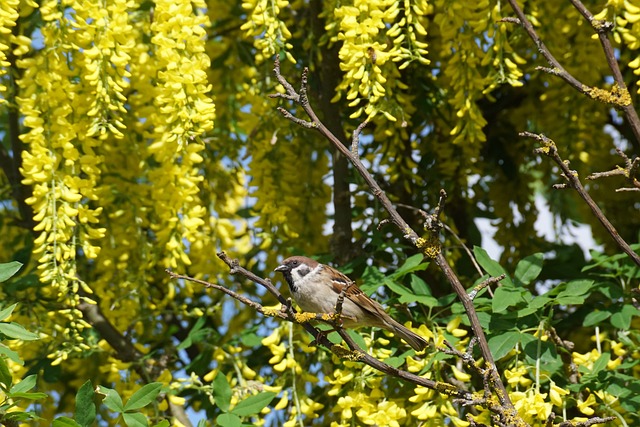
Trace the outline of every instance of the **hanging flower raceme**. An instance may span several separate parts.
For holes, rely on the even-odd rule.
[[[93,148],[98,144],[88,136],[90,124],[84,87],[79,81],[77,73],[80,68],[73,50],[73,37],[69,18],[62,15],[53,3],[45,1],[39,10],[45,23],[41,30],[44,47],[28,58],[18,60],[17,65],[25,71],[18,83],[21,93],[16,99],[28,131],[20,136],[27,147],[22,153],[22,167],[23,183],[32,187],[32,195],[25,201],[33,207],[36,237],[33,251],[37,256],[41,282],[51,285],[43,288],[43,293],[59,302],[64,309],[47,313],[54,330],[42,332],[59,336],[62,343],[51,356],[58,364],[74,351],[82,351],[83,345],[78,333],[88,326],[77,309],[81,299],[88,301],[92,291],[78,274],[77,258],[95,259],[101,247],[96,243],[105,235],[106,230],[98,225],[102,207],[92,205],[98,200],[97,191],[102,159]]]
[[[154,127],[153,143],[147,148],[161,166],[148,172],[152,184],[152,198],[158,220],[152,225],[158,239],[168,252],[163,264],[176,268],[179,262],[186,265],[191,263],[184,246],[184,241],[195,242],[199,236],[199,229],[205,222],[206,211],[198,197],[199,185],[203,178],[196,166],[204,160],[200,153],[204,147],[199,137],[205,132],[212,129],[215,110],[213,102],[208,94],[211,88],[207,81],[206,70],[211,62],[205,52],[205,25],[209,24],[207,16],[197,11],[206,9],[204,2],[162,0],[156,3],[155,19],[151,27],[157,60],[157,74],[156,111],[147,118]]]

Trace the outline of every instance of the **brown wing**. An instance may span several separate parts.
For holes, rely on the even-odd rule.
[[[381,305],[369,297],[351,280],[345,275],[335,270],[332,279],[333,290],[337,295],[341,294],[343,287],[351,283],[345,294],[346,297],[364,310],[374,315],[379,315],[384,319],[388,316]]]

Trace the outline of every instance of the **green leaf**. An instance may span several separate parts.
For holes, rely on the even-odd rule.
[[[347,334],[353,339],[360,348],[367,348],[367,346],[365,341],[361,334],[357,331],[353,329],[348,329],[350,330],[346,330]],[[342,342],[342,338],[341,337],[338,342]]]
[[[16,411],[12,412],[5,413],[2,421],[8,421],[21,422],[29,420],[43,420],[40,417],[36,416],[34,412],[30,411],[29,412],[21,411]],[[2,425],[7,425],[6,423]]]
[[[426,282],[421,278],[416,275],[411,275],[411,281],[410,285],[413,291],[416,295],[420,295],[431,296],[432,294],[430,289]]]
[[[165,419],[156,424],[154,427],[170,427],[171,425],[169,421]]]
[[[241,419],[237,415],[229,413],[225,413],[218,416],[216,420],[216,425],[223,427],[241,427],[242,425]]]
[[[391,290],[395,293],[399,295],[404,295],[412,297],[414,294],[411,290],[403,285],[402,285],[391,279],[387,278],[386,278],[383,283],[385,287],[389,288]]]
[[[501,265],[497,262],[491,259],[487,252],[482,247],[474,246],[473,252],[476,259],[479,265],[488,273],[493,277],[501,276],[499,275],[504,274],[507,276],[503,279],[501,283],[512,286],[514,285],[512,281],[509,276]]]
[[[377,268],[373,266],[367,266],[364,271],[362,277],[363,282],[360,288],[368,295],[370,295],[378,289],[380,285],[385,279],[385,275]]]
[[[612,315],[611,312],[605,311],[593,311],[587,315],[583,321],[583,326],[587,327],[596,325],[600,323],[608,318]]]
[[[94,401],[95,394],[92,385],[91,380],[87,380],[80,388],[76,394],[75,413],[75,420],[83,427],[90,427],[96,419],[96,407]]]
[[[11,372],[9,370],[4,358],[0,357],[0,383],[4,386],[1,388],[5,390],[11,388],[13,380]]]
[[[39,392],[12,392],[7,395],[14,399],[37,400],[43,399],[48,397],[49,396],[45,393]]]
[[[533,309],[538,310],[546,306],[552,299],[549,297],[545,295],[535,296],[530,302],[529,300],[528,307],[529,307]]]
[[[20,325],[14,322],[8,323],[0,323],[0,333],[6,336],[10,339],[20,339],[24,341],[30,341],[39,339],[39,335],[28,331]]]
[[[633,316],[637,316],[640,315],[640,311],[632,305],[628,304],[625,304],[620,311],[612,314],[611,319],[611,324],[618,329],[629,330]]]
[[[411,272],[420,271],[425,270],[428,266],[428,262],[423,263],[424,256],[421,254],[417,254],[408,258],[402,266],[392,274],[389,276],[392,278],[397,279],[402,277]]]
[[[406,360],[405,357],[395,356],[393,357],[389,357],[385,359],[384,360],[385,363],[395,368],[399,368],[404,364]]]
[[[21,268],[23,264],[17,261],[12,261],[12,262],[0,264],[0,282],[4,282],[11,277]]]
[[[247,332],[249,333],[245,333],[241,336],[241,340],[242,344],[248,347],[253,347],[258,346],[261,344],[263,337],[261,337],[255,333],[251,332]]]
[[[10,393],[18,393],[27,392],[36,386],[37,377],[36,373],[28,376],[21,381],[16,384],[10,389]]]
[[[213,395],[215,400],[215,404],[224,412],[228,412],[229,410],[232,395],[232,391],[230,386],[226,377],[222,372],[218,372],[213,382]]]
[[[124,406],[121,398],[115,390],[107,388],[103,386],[98,386],[97,393],[104,395],[105,397],[102,402],[106,407],[112,411],[120,413],[124,411]]]
[[[561,291],[558,295],[558,297],[565,296],[584,296],[590,293],[591,289],[594,284],[594,280],[573,280],[565,284],[565,289]]]
[[[520,341],[520,339],[523,334],[520,332],[511,331],[507,331],[489,339],[488,343],[495,360],[497,361],[508,354],[512,350],[513,350]]]
[[[524,294],[523,290],[517,289],[511,286],[502,286],[497,288],[494,294],[492,302],[492,309],[494,313],[500,313],[504,311],[508,308],[525,302],[523,295]]]
[[[523,351],[526,356],[527,363],[533,364],[540,363],[541,374],[550,376],[561,370],[564,366],[562,359],[557,352],[554,344],[542,341],[538,338],[527,334],[522,334],[521,344],[523,348]]]
[[[84,427],[73,419],[66,417],[59,417],[53,421],[52,427]]]
[[[555,299],[555,303],[559,305],[567,306],[568,305],[579,305],[583,304],[586,299],[586,295],[576,295],[574,296],[564,296],[560,297],[560,296]]]
[[[0,320],[3,320],[9,317],[17,305],[17,303],[15,303],[10,306],[1,310],[0,311]]]
[[[591,370],[591,375],[595,375],[605,369],[611,358],[611,354],[607,352],[601,354],[599,358],[595,361]]]
[[[19,354],[16,352],[5,346],[0,343],[0,356],[5,356],[7,357],[17,364],[22,365],[20,366],[24,365],[24,363],[20,358]]]
[[[211,334],[212,330],[211,328],[204,328],[206,317],[200,317],[189,332],[188,335],[183,342],[178,345],[178,350],[184,349],[189,347],[195,343],[201,342]]]
[[[147,418],[144,414],[137,412],[126,412],[122,414],[125,424],[129,427],[148,427],[148,423]]]
[[[544,257],[542,253],[536,253],[525,258],[518,262],[514,275],[514,279],[521,284],[526,285],[531,283],[538,277],[542,270],[542,266],[544,261]]]
[[[402,303],[412,303],[414,302],[422,304],[430,308],[438,306],[438,298],[433,297],[429,287],[423,279],[415,275],[411,275],[411,288],[412,290],[411,294],[404,294],[398,299]]]
[[[257,414],[266,406],[271,402],[276,395],[276,393],[270,392],[263,392],[256,395],[252,395],[241,401],[231,410],[231,413],[240,416],[248,416]]]
[[[158,382],[153,382],[145,385],[135,392],[129,399],[125,405],[124,408],[125,411],[131,411],[139,409],[144,407],[150,403],[154,401],[160,392],[162,387],[162,383]]]
[[[431,296],[421,295],[403,295],[399,298],[399,302],[405,304],[412,303],[416,302],[424,305],[430,308],[440,306],[437,298]]]

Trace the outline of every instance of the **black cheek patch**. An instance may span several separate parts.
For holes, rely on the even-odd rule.
[[[300,265],[302,266],[298,267],[297,272],[301,278],[302,277],[303,277],[310,273],[312,271],[309,267],[305,265]]]

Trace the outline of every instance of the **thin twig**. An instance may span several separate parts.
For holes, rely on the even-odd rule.
[[[335,308],[335,312],[338,320],[339,319],[341,318],[342,312],[343,307],[344,299],[348,290],[354,283],[350,281],[344,285],[337,299],[336,305]]]
[[[612,72],[615,84],[610,92],[597,88],[592,88],[580,81],[564,69],[560,63],[550,52],[543,42],[526,16],[516,0],[507,0],[517,16],[518,22],[525,30],[540,52],[551,66],[550,68],[538,68],[546,72],[560,77],[576,90],[594,99],[621,107],[637,141],[640,141],[640,119],[632,103],[608,35],[612,27],[609,23],[595,20],[593,16],[579,0],[569,0],[590,24],[599,37],[608,65]],[[504,22],[516,22],[511,18],[506,18]]]
[[[618,418],[615,417],[596,417],[580,422],[569,421],[565,421],[559,424],[558,427],[588,427],[599,424],[603,424],[614,421]]]
[[[496,277],[491,277],[485,280],[473,288],[471,292],[469,292],[469,297],[473,300],[481,290],[488,287],[493,284],[498,283],[506,277],[506,274],[502,274]]]
[[[484,274],[481,268],[477,262],[471,251],[468,247],[462,240],[455,232],[451,227],[444,223],[442,223],[443,228],[455,238],[463,249],[467,254],[474,267],[478,273],[480,277]],[[402,207],[413,210],[419,213],[425,220],[429,218],[429,214],[425,211],[419,208],[409,205],[401,203],[398,203],[397,206]],[[384,220],[379,223],[377,228],[379,231],[383,224],[388,223],[388,220]]]
[[[616,151],[619,156],[623,158],[625,165],[624,167],[617,166],[613,169],[609,171],[593,173],[586,177],[587,180],[593,180],[605,177],[618,176],[623,176],[634,188],[619,188],[615,191],[640,191],[640,181],[635,178],[636,175],[640,166],[640,157],[636,157],[631,159],[620,149],[616,147]]]
[[[615,52],[608,35],[614,27],[612,23],[594,19],[593,15],[584,5],[580,0],[570,0],[573,5],[591,25],[598,36],[609,67],[612,72],[616,87],[614,87],[612,94],[617,94],[620,99],[620,106],[624,112],[628,122],[637,141],[640,141],[640,119],[636,110],[632,102],[616,57]]]
[[[518,135],[531,138],[542,143],[543,147],[533,150],[538,154],[543,154],[552,159],[560,168],[568,184],[573,188],[589,207],[594,215],[612,237],[616,243],[636,264],[640,266],[640,256],[634,252],[627,242],[623,239],[582,185],[577,172],[570,169],[568,161],[564,161],[558,153],[556,145],[551,139],[541,134],[536,134],[528,132],[523,132]]]
[[[352,138],[352,140],[351,151],[354,156],[354,157],[359,158],[358,149],[360,139],[360,135],[364,128],[368,125],[369,121],[365,120],[357,127],[353,133]]]

